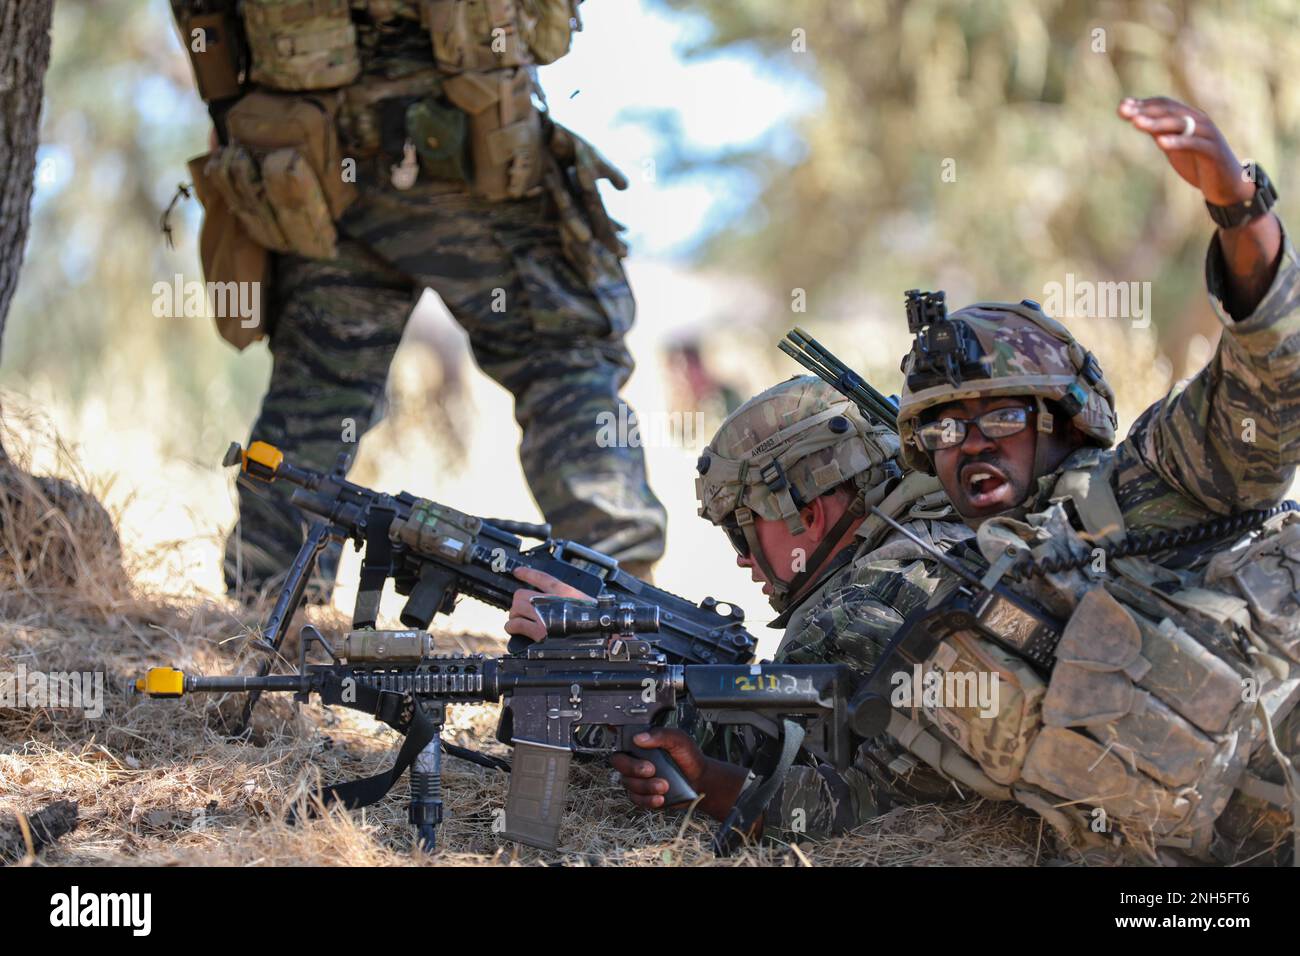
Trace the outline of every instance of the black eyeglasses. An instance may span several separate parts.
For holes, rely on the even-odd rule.
[[[1024,430],[1028,425],[1030,416],[1036,409],[1026,406],[1010,406],[989,411],[972,419],[960,419],[947,416],[919,426],[915,432],[922,447],[929,452],[960,445],[965,439],[969,426],[974,425],[987,438],[993,440],[1008,437]]]
[[[728,516],[722,520],[721,526],[726,533],[733,547],[742,558],[748,558],[750,554],[749,542],[733,514]]]

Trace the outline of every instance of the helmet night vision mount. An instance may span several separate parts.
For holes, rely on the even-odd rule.
[[[907,380],[908,389],[917,391],[946,382],[955,388],[960,386],[965,378],[984,378],[988,376],[984,350],[970,328],[962,321],[948,318],[944,291],[924,292],[914,289],[906,292],[906,308],[909,330],[915,337],[912,353],[916,359]]]

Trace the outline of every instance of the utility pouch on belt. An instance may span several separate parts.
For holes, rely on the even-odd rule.
[[[205,211],[200,234],[200,257],[206,282],[211,283],[216,301],[211,303],[219,333],[227,341],[241,350],[265,335],[265,290],[269,274],[269,258],[266,248],[255,242],[204,172],[211,157],[206,153],[189,161],[188,166],[196,194]],[[251,304],[251,315],[242,315],[231,304]]]
[[[360,61],[355,28],[352,24],[348,0],[243,0],[242,6],[245,28],[251,53],[251,79],[272,89],[290,91],[327,89],[347,85],[360,73]]]
[[[542,137],[541,116],[532,103],[532,77],[523,68],[482,73],[463,73],[447,78],[443,84],[444,93],[453,105],[468,114],[473,171],[472,188],[475,194],[492,202],[538,195],[542,178]]]
[[[212,155],[205,172],[253,239],[268,249],[316,258],[332,258],[337,254],[335,222],[355,196],[355,185],[343,181],[339,141],[334,121],[338,95],[288,96],[258,91],[243,98],[227,114],[228,145]]]
[[[199,94],[204,102],[214,102],[239,95],[246,52],[244,48],[235,0],[202,5],[182,0],[172,0],[173,12],[181,34],[181,39],[192,65]],[[205,12],[199,12],[193,8],[201,6]]]
[[[415,147],[422,169],[434,179],[470,181],[471,175],[469,147],[468,117],[462,110],[447,106],[432,98],[424,98],[410,104],[405,112],[405,125],[407,136]]]

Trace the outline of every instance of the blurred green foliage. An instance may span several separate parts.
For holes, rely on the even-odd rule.
[[[747,152],[668,156],[667,170],[709,163],[736,182],[753,175],[759,184],[754,201],[713,235],[706,256],[771,292],[773,329],[873,317],[900,325],[904,288],[945,288],[953,305],[974,298],[1040,297],[1045,284],[1066,278],[1151,281],[1162,344],[1177,368],[1186,329],[1205,318],[1200,270],[1210,227],[1198,196],[1171,171],[1152,142],[1114,117],[1115,104],[1125,95],[1168,94],[1200,106],[1217,120],[1241,155],[1261,160],[1279,186],[1285,216],[1300,172],[1300,88],[1287,74],[1300,57],[1300,13],[1290,0],[1239,2],[1008,0],[660,0],[702,22],[691,55],[731,50],[754,56],[780,74],[801,73],[823,91],[823,105]],[[8,322],[0,384],[21,391],[40,383],[73,404],[101,400],[114,415],[149,406],[174,454],[209,461],[252,420],[270,367],[264,344],[237,356],[202,318],[157,318],[153,312],[154,283],[201,278],[196,247],[199,208],[191,199],[172,214],[173,250],[165,242],[157,221],[186,175],[185,160],[204,149],[208,126],[165,0],[85,0],[56,6],[32,227],[24,271]],[[863,369],[893,388],[898,355],[873,340],[864,345]],[[791,289],[807,292],[808,314],[790,314]]]
[[[713,27],[691,51],[692,55],[747,48],[779,70],[799,71],[824,90],[824,106],[798,125],[806,150],[793,157],[766,147],[714,158],[756,172],[761,193],[745,215],[715,236],[707,252],[714,262],[754,276],[773,294],[773,326],[789,327],[791,289],[806,289],[810,322],[879,315],[901,323],[902,291],[910,287],[945,288],[953,306],[975,299],[1041,298],[1045,283],[1063,282],[1067,271],[1090,281],[1152,281],[1156,323],[1176,368],[1183,359],[1176,344],[1198,315],[1204,320],[1202,264],[1211,227],[1198,193],[1175,175],[1151,140],[1115,117],[1123,96],[1168,95],[1200,107],[1216,120],[1239,154],[1265,164],[1280,189],[1282,214],[1294,206],[1295,183],[1300,180],[1300,89],[1290,76],[1300,58],[1300,8],[1286,0],[1224,3],[1132,0],[1092,3],[1040,0],[662,0],[670,8],[704,14]],[[693,161],[678,155],[676,169]]]

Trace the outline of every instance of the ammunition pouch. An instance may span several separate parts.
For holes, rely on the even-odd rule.
[[[1019,780],[1031,743],[1041,724],[1040,712],[1045,690],[1043,682],[1025,662],[972,632],[961,632],[940,642],[922,667],[928,681],[935,681],[932,701],[922,689],[923,711],[937,727],[979,765],[980,769],[997,784],[1009,785]],[[990,689],[992,714],[985,711],[979,699],[981,686]]]
[[[330,89],[348,84],[358,76],[361,67],[355,27],[352,23],[348,0],[243,0],[242,6],[245,29],[251,54],[250,80],[275,90],[294,91]]]
[[[1022,774],[1024,781],[1063,800],[1101,808],[1109,818],[1104,829],[1121,825],[1135,845],[1173,846],[1204,857],[1212,841],[1214,820],[1223,812],[1250,755],[1253,702],[1244,700],[1242,676],[1167,618],[1158,625],[1121,604],[1101,587],[1086,592],[1066,627],[1043,705],[1043,728],[1031,746]]]
[[[340,147],[334,120],[339,96],[287,96],[257,91],[243,98],[227,114],[228,145],[213,153],[204,172],[255,242],[273,251],[323,259],[336,257],[337,237],[334,223],[355,197],[355,186],[343,180]]]
[[[421,22],[431,35],[434,57],[439,69],[448,74],[491,71],[552,62],[569,51],[575,12],[572,0],[420,0]]]
[[[505,69],[488,73],[466,72],[444,79],[443,89],[450,102],[468,115],[473,175],[471,186],[475,195],[490,201],[518,199],[539,194],[543,172],[542,119],[532,100],[532,77],[525,69]]]
[[[205,280],[216,295],[224,293],[224,303],[220,300],[211,303],[217,328],[222,337],[240,350],[265,335],[266,291],[269,275],[269,257],[266,249],[253,239],[207,175],[206,169],[211,157],[206,153],[189,161],[189,169],[196,194],[205,211],[200,233],[200,256]],[[237,292],[242,283],[249,283],[253,291],[254,313],[253,317],[237,315],[230,307],[231,290],[235,290],[235,301],[242,301]]]

